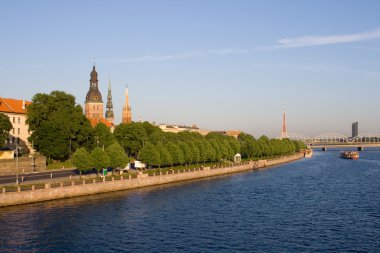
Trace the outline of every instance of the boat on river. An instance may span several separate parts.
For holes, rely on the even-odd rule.
[[[351,159],[355,160],[359,159],[359,152],[357,151],[343,151],[340,153],[340,157],[346,159]]]
[[[307,158],[311,158],[313,155],[313,150],[311,149],[306,149],[304,153],[304,157]]]

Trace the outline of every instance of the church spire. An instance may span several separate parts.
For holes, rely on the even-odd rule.
[[[131,118],[131,108],[129,104],[129,96],[128,91],[128,87],[126,84],[125,95],[125,103],[123,107],[122,118],[122,123],[126,124],[131,123],[132,119]]]
[[[109,80],[108,93],[107,98],[106,111],[105,116],[106,120],[111,123],[114,123],[114,118],[113,105],[112,101],[111,86],[110,77]]]

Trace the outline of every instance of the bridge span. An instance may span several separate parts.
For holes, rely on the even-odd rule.
[[[366,148],[380,147],[380,134],[370,133],[362,134],[355,137],[348,137],[344,135],[340,134],[332,133],[328,133],[320,135],[313,138],[311,138],[303,134],[289,134],[288,138],[292,140],[296,140],[304,142],[307,146],[313,149],[318,149],[326,150],[329,148],[357,148],[358,150],[362,150]]]

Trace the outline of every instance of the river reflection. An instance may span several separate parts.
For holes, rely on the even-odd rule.
[[[0,209],[0,252],[7,252],[244,252],[297,252],[301,251],[338,252],[359,251],[374,252],[380,248],[380,150],[369,150],[360,153],[361,157],[358,161],[339,159],[339,150],[324,152],[316,152],[314,157],[262,171],[249,172],[203,180],[83,197],[74,198],[5,208]]]

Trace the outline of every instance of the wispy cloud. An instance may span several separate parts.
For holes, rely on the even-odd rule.
[[[293,38],[286,38],[278,40],[278,48],[292,48],[312,46],[323,45],[333,44],[346,43],[362,41],[376,39],[380,38],[380,28],[374,30],[360,33],[341,35],[317,36],[304,36]]]
[[[244,54],[249,54],[262,51],[269,51],[282,49],[314,46],[355,42],[376,39],[380,38],[380,28],[374,30],[360,33],[341,35],[317,36],[302,36],[294,38],[289,38],[279,39],[275,45],[262,47],[246,48],[226,48],[218,49],[196,50],[171,54],[152,54],[143,56],[128,58],[116,58],[100,59],[100,61],[133,63],[138,62],[155,62],[172,60],[185,59],[197,57],[225,55]]]

